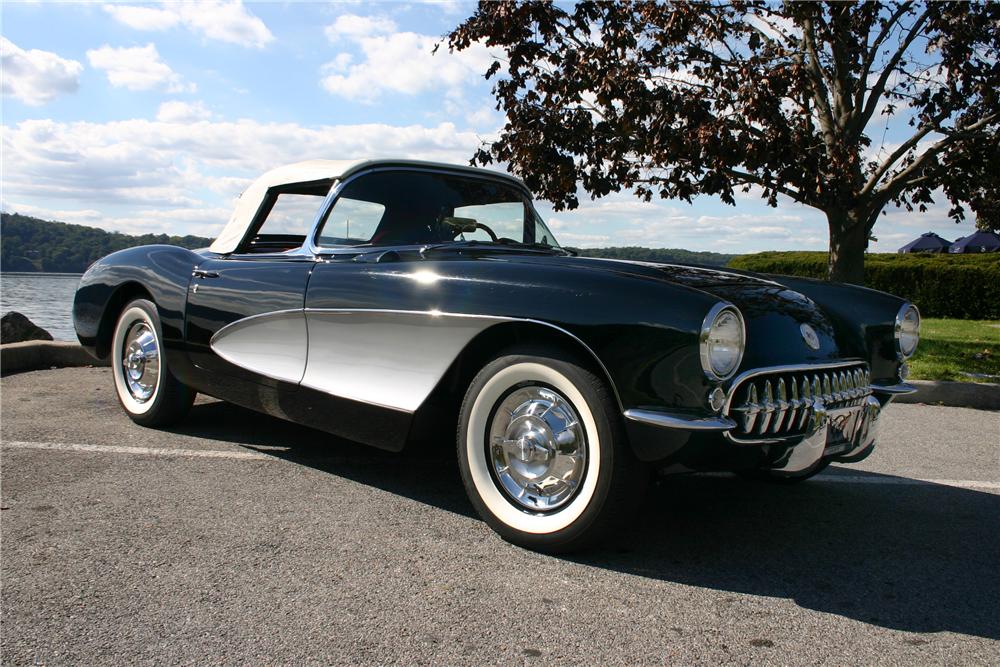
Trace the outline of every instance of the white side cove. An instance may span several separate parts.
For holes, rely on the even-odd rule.
[[[268,377],[297,384],[301,381],[306,369],[308,339],[305,316],[303,310],[287,310],[249,317],[232,323],[219,330],[210,341],[210,348],[222,358],[233,364]]]
[[[228,325],[214,335],[210,344],[213,351],[230,363],[271,378],[294,383],[332,395],[409,412],[415,411],[432,391],[457,356],[474,337],[489,327],[509,318],[421,311],[320,309],[280,311],[246,318]]]
[[[415,411],[429,395],[457,356],[474,337],[489,327],[507,318],[448,314],[438,312],[370,310],[305,310],[309,336],[309,356],[302,386],[345,398],[411,412]]]

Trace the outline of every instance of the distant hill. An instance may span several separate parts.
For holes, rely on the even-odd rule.
[[[0,270],[7,272],[51,272],[82,273],[96,260],[114,251],[136,246],[154,244],[168,244],[194,249],[211,245],[212,239],[193,236],[175,236],[147,234],[138,236],[105,231],[98,228],[39,219],[14,213],[1,213],[0,218]]]
[[[691,251],[682,249],[668,249],[636,247],[626,247],[591,248],[573,249],[582,256],[591,257],[673,263],[701,264],[711,266],[724,266],[737,255],[708,252]]]
[[[137,236],[105,231],[94,227],[43,220],[14,213],[1,213],[0,218],[0,270],[7,272],[51,272],[82,273],[96,260],[115,251],[136,246],[154,244],[169,244],[193,249],[207,247],[213,239],[194,236],[175,236],[146,234]],[[590,257],[701,264],[713,266],[724,266],[737,255],[683,250],[634,247],[610,247],[575,249],[580,255]]]

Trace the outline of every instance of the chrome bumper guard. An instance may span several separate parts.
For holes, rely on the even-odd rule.
[[[659,427],[705,433],[718,432],[736,445],[793,444],[779,461],[773,471],[791,473],[807,470],[825,456],[850,457],[860,454],[873,445],[876,438],[882,404],[873,392],[885,394],[907,393],[912,387],[903,384],[892,387],[872,386],[867,365],[863,362],[794,366],[758,369],[741,374],[732,383],[721,416],[698,417],[652,410],[630,409],[623,414],[627,419]]]
[[[789,449],[786,456],[772,470],[779,472],[793,473],[807,470],[825,456],[834,455],[844,457],[850,457],[858,454],[873,445],[877,435],[878,423],[882,405],[875,397],[869,395],[861,406],[827,410],[821,406],[815,407],[811,415],[807,434],[800,443]]]

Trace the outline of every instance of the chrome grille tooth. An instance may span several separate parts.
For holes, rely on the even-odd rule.
[[[764,387],[764,398],[762,408],[762,412],[761,421],[758,427],[758,433],[762,435],[766,433],[774,412],[775,407],[773,399],[773,388],[770,380],[766,380]]]
[[[799,397],[798,384],[793,376],[790,383],[791,391],[790,409],[786,429],[791,430],[796,429],[796,419],[798,410],[800,406]]]
[[[821,393],[824,403],[831,402],[833,392],[832,385],[832,381],[829,373],[824,373],[822,377],[822,389]]]
[[[812,402],[812,394],[808,377],[804,377],[802,380],[802,413],[799,420],[798,428],[802,429],[806,423],[810,414]]]
[[[779,378],[777,384],[777,395],[776,412],[775,417],[771,426],[771,432],[776,433],[780,431],[785,416],[788,409],[786,385],[783,378]]]
[[[853,397],[850,386],[850,373],[843,371],[840,373],[841,379],[841,383],[843,398],[845,401]]]
[[[758,398],[756,386],[753,382],[750,382],[747,394],[747,399],[742,417],[742,428],[745,433],[751,433],[759,411]]]
[[[821,381],[819,375],[813,375],[813,383],[812,390],[813,400],[821,400],[823,395],[823,390]]]
[[[849,398],[853,400],[857,398],[859,394],[859,383],[856,369],[847,373],[849,388]]]

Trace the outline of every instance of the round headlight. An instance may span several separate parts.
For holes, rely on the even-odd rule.
[[[909,358],[916,350],[919,340],[920,318],[919,312],[913,304],[905,304],[897,315],[895,323],[895,338],[898,352],[903,359]]]
[[[702,366],[706,374],[713,380],[725,380],[735,372],[741,362],[745,345],[745,330],[742,316],[734,306],[719,303],[711,310],[703,322],[700,339],[700,353]]]

